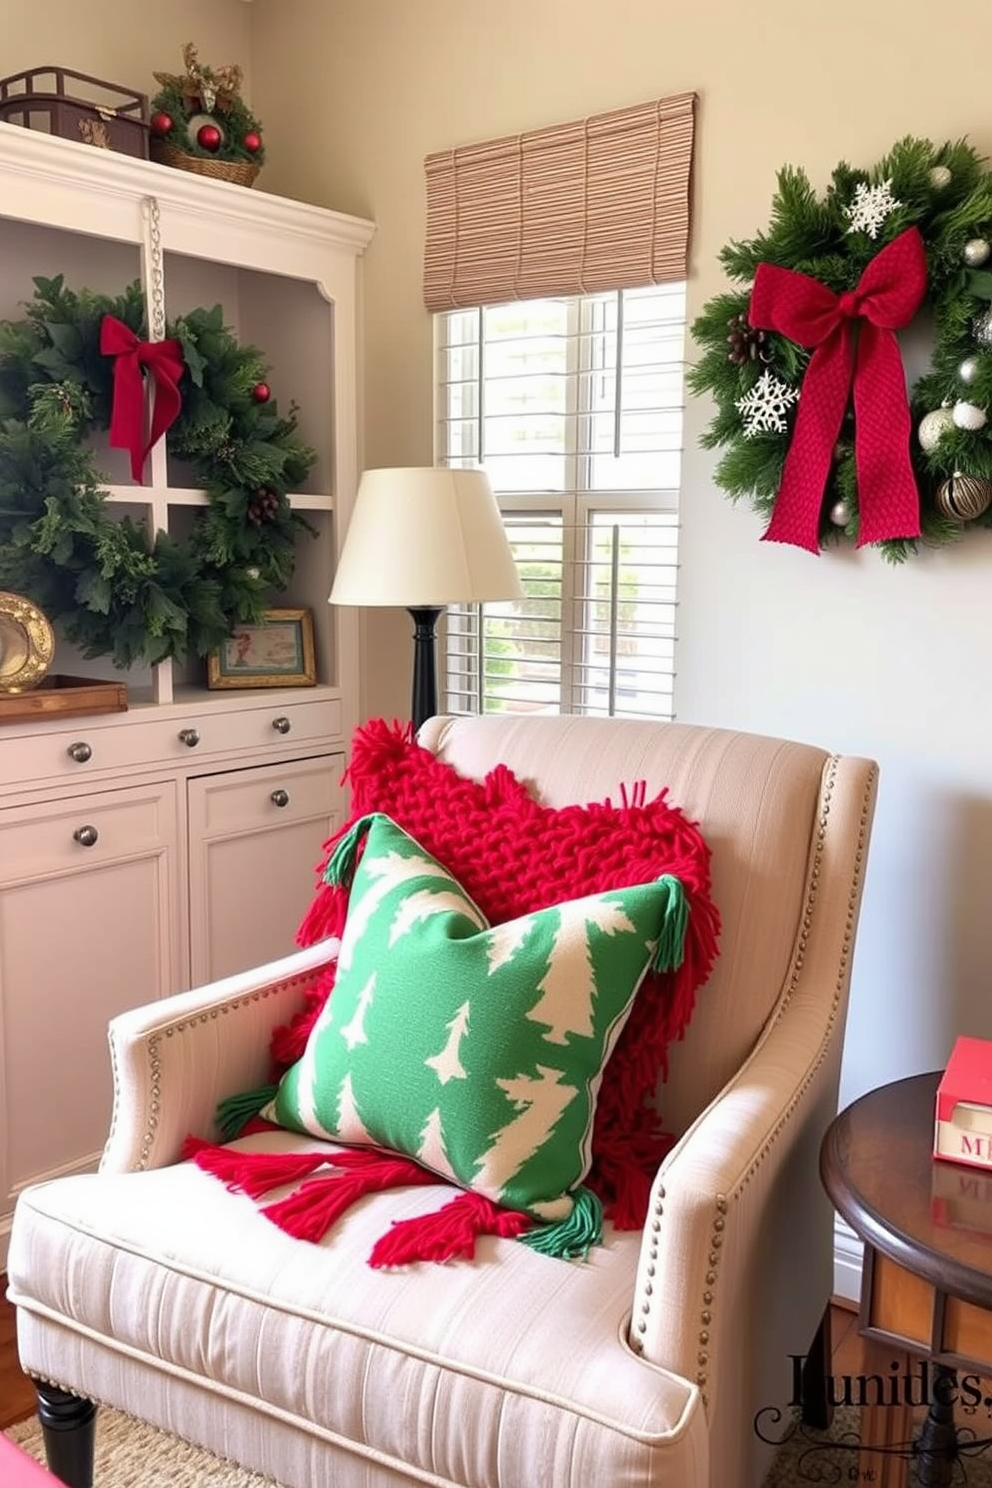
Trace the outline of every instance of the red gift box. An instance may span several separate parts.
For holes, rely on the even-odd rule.
[[[959,1035],[937,1090],[933,1157],[992,1170],[992,1041]]]

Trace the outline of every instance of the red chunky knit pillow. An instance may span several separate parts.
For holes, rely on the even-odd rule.
[[[709,851],[697,826],[667,801],[665,790],[648,802],[643,781],[629,791],[621,786],[621,800],[551,809],[537,801],[507,767],[499,766],[481,782],[471,781],[412,740],[410,728],[377,720],[356,731],[347,777],[352,789],[353,817],[325,847],[328,852],[356,818],[371,812],[385,812],[444,864],[494,925],[565,900],[670,874],[682,880],[690,910],[684,960],[678,972],[652,975],[643,987],[604,1074],[593,1134],[594,1165],[588,1181],[618,1228],[638,1228],[644,1221],[652,1175],[671,1144],[651,1104],[670,1041],[681,1037],[690,1018],[696,991],[708,976],[716,955],[720,917],[710,897]],[[342,931],[347,908],[347,893],[321,882],[297,938],[303,947]],[[280,1068],[300,1058],[309,1030],[333,984],[334,966],[330,966],[311,995],[309,1007],[288,1027],[276,1030],[271,1051]]]

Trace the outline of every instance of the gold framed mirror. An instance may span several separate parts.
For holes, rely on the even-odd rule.
[[[29,690],[41,682],[50,668],[54,655],[54,633],[48,620],[33,602],[24,596],[0,590],[0,694],[15,694]]]

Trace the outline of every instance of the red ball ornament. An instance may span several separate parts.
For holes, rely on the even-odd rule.
[[[153,135],[160,137],[164,137],[172,130],[174,121],[170,115],[162,110],[152,115],[150,122],[150,129]]]
[[[268,384],[264,382],[260,382],[252,388],[252,397],[256,403],[263,404],[267,402],[271,396],[271,390]]]
[[[204,124],[199,129],[196,136],[197,142],[203,149],[214,152],[219,148],[222,140],[221,131],[213,124]]]
[[[262,141],[261,137],[257,132],[251,131],[246,134],[243,141],[244,148],[251,154],[257,153],[262,148]]]

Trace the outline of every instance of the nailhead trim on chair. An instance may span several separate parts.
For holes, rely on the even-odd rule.
[[[846,979],[857,900],[864,860],[864,849],[871,803],[877,772],[873,768],[869,773],[863,798],[854,873],[849,900],[837,980],[824,1034],[815,1058],[804,1080],[731,1196],[736,1200],[778,1138],[801,1101],[824,1059],[831,1040]],[[794,954],[788,986],[775,1011],[770,1027],[777,1024],[794,996],[805,959],[821,870],[822,854],[839,759],[833,755],[827,762],[822,797],[822,804],[798,943]],[[717,1195],[708,1258],[709,1269],[704,1276],[703,1309],[700,1313],[701,1328],[697,1336],[698,1343],[696,1384],[700,1387],[704,1408],[708,1407],[707,1378],[709,1328],[727,1208],[726,1196]],[[647,1275],[653,1277],[658,1253],[657,1235],[662,1210],[660,1201],[655,1209]],[[642,1336],[629,1339],[634,1352],[643,1353],[644,1344]],[[637,1323],[637,1333],[643,1335],[647,1330],[646,1317]],[[642,1313],[650,1313],[651,1302],[645,1302]],[[664,1189],[659,1185],[659,1199],[664,1198]]]
[[[139,1159],[134,1171],[142,1171],[147,1167],[158,1126],[161,1104],[161,1073],[160,1042],[162,1037],[171,1038],[198,1024],[203,1024],[218,1017],[218,1013],[227,1014],[252,1002],[258,1002],[276,994],[299,987],[304,989],[313,983],[314,972],[308,972],[256,990],[244,996],[157,1030],[148,1036],[145,1045],[148,1056],[149,1081],[147,1106],[148,1116],[139,1151]],[[110,1042],[113,1083],[115,1092],[119,1089],[119,1073],[114,1042]],[[117,1102],[115,1098],[110,1131],[105,1151],[111,1147],[116,1132],[117,1114]]]

